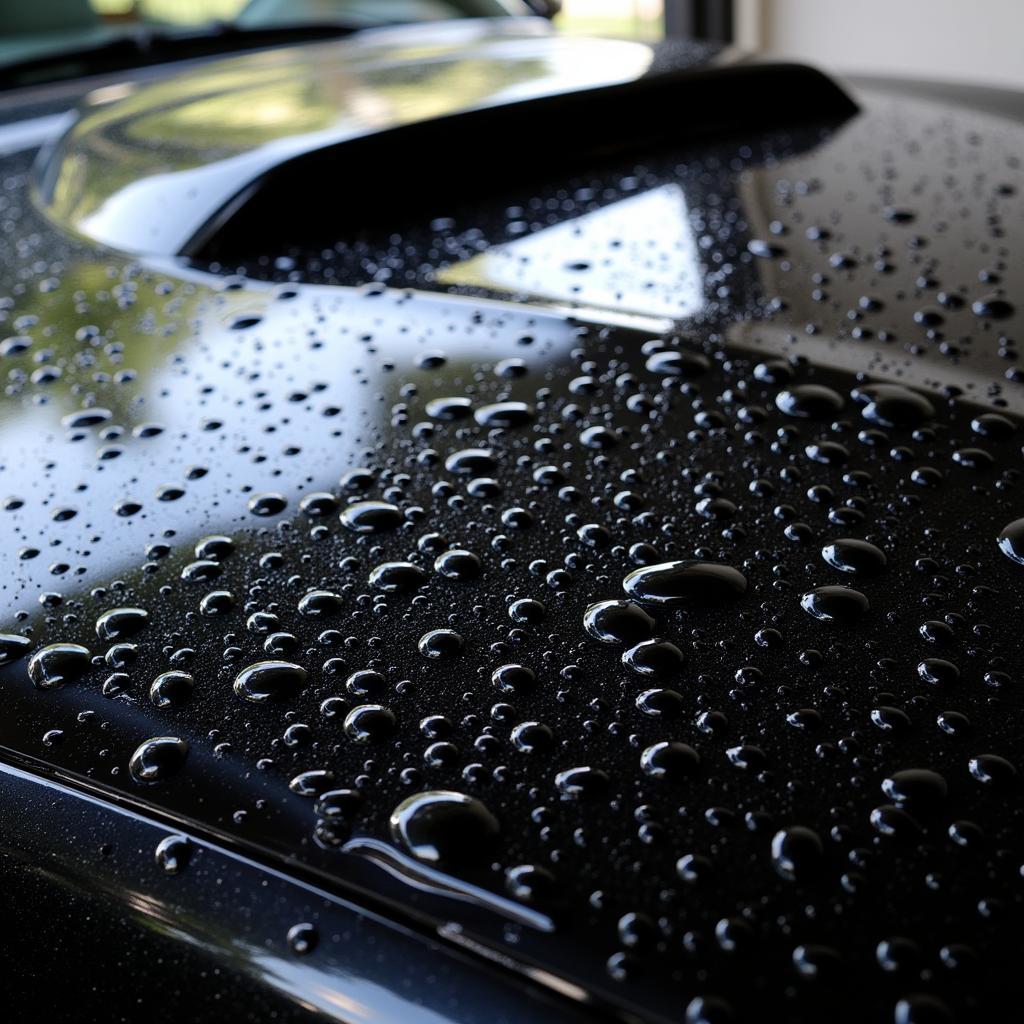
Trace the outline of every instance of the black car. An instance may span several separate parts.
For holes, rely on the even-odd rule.
[[[32,52],[7,65],[0,101],[0,478],[4,619],[0,627],[0,848],[4,1005],[9,1021],[679,1022],[996,1020],[1018,1004],[1024,825],[1020,790],[1024,519],[1019,351],[1024,101],[1012,92],[875,80],[840,82],[806,66],[750,60],[711,44],[562,38],[541,18],[500,17],[369,28],[295,25],[93,40],[74,55]]]

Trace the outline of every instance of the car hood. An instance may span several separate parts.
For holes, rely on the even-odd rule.
[[[346,1020],[344,934],[327,927],[328,901],[342,899],[565,1003],[620,1020],[678,1020],[681,1012],[813,1016],[826,996],[813,978],[837,975],[870,1017],[905,992],[877,985],[878,942],[905,934],[924,960],[939,942],[971,948],[993,1000],[1009,991],[1019,895],[1018,704],[1024,534],[1020,473],[1021,125],[965,90],[934,97],[861,82],[848,93],[809,69],[705,65],[702,55],[472,26],[456,48],[432,30],[253,56],[101,87],[41,154],[17,141],[3,159],[0,434],[4,523],[3,763],[185,832],[196,842],[319,887],[321,946],[304,959],[323,1010]],[[294,952],[279,935],[265,944],[277,977],[293,977]],[[501,147],[471,145],[489,123],[517,130]],[[211,904],[190,905],[187,871],[179,895],[198,923],[216,916]]]

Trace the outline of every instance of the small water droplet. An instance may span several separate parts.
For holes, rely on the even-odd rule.
[[[254,703],[258,703],[285,698],[300,688],[305,683],[307,672],[300,666],[289,662],[268,660],[255,663],[242,670],[235,678],[233,688],[236,695]]]
[[[343,526],[354,532],[364,534],[372,534],[392,531],[401,525],[403,518],[401,511],[397,506],[380,500],[365,500],[349,504],[340,515],[340,521]]]
[[[856,590],[841,586],[822,586],[803,594],[800,603],[803,610],[815,618],[826,622],[849,623],[859,618],[869,610],[870,605],[866,595]]]
[[[175,775],[184,765],[189,749],[188,743],[179,737],[161,736],[149,739],[140,744],[131,756],[129,763],[129,771],[133,780],[140,784],[147,785],[160,783]]]
[[[731,600],[743,595],[747,588],[746,576],[729,565],[685,560],[645,566],[633,571],[624,578],[623,587],[631,597],[654,604],[671,605],[690,603],[709,604]]]
[[[298,956],[309,955],[315,948],[318,941],[318,931],[312,923],[300,923],[291,927],[287,933],[287,943],[294,954]]]
[[[28,674],[34,685],[40,689],[55,689],[80,677],[87,671],[91,663],[91,652],[81,645],[70,643],[55,643],[43,647],[30,658],[28,665]]]
[[[194,677],[188,673],[178,670],[172,670],[160,674],[153,681],[149,690],[149,697],[154,706],[164,709],[178,709],[185,706],[190,699],[194,688]]]
[[[776,832],[771,843],[771,857],[774,868],[783,877],[790,881],[802,882],[815,875],[820,867],[823,857],[823,846],[820,838],[816,832],[803,826],[793,826]]]
[[[633,602],[624,600],[606,600],[589,605],[584,614],[583,625],[587,632],[596,639],[605,643],[616,644],[635,643],[650,637],[655,627],[655,620],[641,607]]]
[[[443,866],[468,866],[487,860],[499,834],[501,828],[496,818],[480,800],[458,792],[437,790],[419,793],[405,799],[392,812],[389,822],[393,840],[422,861]]]
[[[95,624],[96,634],[100,639],[111,641],[127,638],[141,631],[146,625],[149,619],[149,613],[144,609],[133,607],[122,607],[109,610],[100,615]]]
[[[179,835],[170,835],[161,840],[155,851],[155,862],[166,873],[172,875],[178,874],[186,868],[191,857],[192,845],[186,837]]]

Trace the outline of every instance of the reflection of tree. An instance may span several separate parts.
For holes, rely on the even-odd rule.
[[[81,254],[68,260],[57,288],[35,294],[10,316],[13,322],[23,310],[39,317],[39,325],[28,330],[35,343],[22,354],[3,358],[5,370],[27,377],[38,367],[34,357],[44,348],[53,354],[45,365],[59,367],[61,375],[37,389],[48,398],[55,428],[61,416],[91,403],[110,410],[117,424],[127,428],[150,419],[156,377],[171,355],[180,353],[194,342],[193,323],[204,310],[216,317],[229,317],[234,309],[253,306],[255,295],[250,292],[215,293],[207,288],[149,272],[132,273],[132,265],[114,257],[98,260],[94,254]],[[22,396],[15,387],[0,391],[0,409],[22,401]],[[102,332],[97,338],[80,338],[78,331],[89,324],[102,325]],[[117,373],[130,369],[131,376],[118,383]],[[82,306],[82,296],[88,297],[88,307]],[[106,350],[112,342],[117,349]]]
[[[70,132],[55,155],[60,164],[48,203],[50,214],[76,228],[120,191],[147,177],[205,167],[276,142],[327,132],[341,139],[380,126],[428,119],[486,102],[517,85],[548,76],[552,70],[544,60],[494,60],[485,53],[469,59],[440,46],[390,46],[377,51],[368,46],[348,54],[334,46],[315,48],[298,56],[293,50],[225,60],[193,74],[153,83],[106,106],[88,110]]]

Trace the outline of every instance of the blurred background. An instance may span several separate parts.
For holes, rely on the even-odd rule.
[[[41,0],[0,0],[0,49],[18,33],[38,32],[42,21],[48,31],[95,31],[99,36],[119,26],[141,23],[173,28],[209,25],[217,21],[263,26],[340,18],[358,23],[441,18],[470,14],[521,13],[562,8],[553,18],[562,31],[652,40],[669,35],[716,39],[777,56],[807,60],[837,72],[856,72],[1024,87],[1024,68],[1019,45],[1024,27],[1024,0],[791,0],[561,0],[561,4],[543,0]]]
[[[818,63],[832,70],[1024,87],[1024,61],[1021,54],[1021,40],[1024,35],[1024,0],[744,0],[563,0],[563,12],[555,21],[566,31],[597,32],[651,38],[669,33],[717,36],[716,32],[746,49]]]

